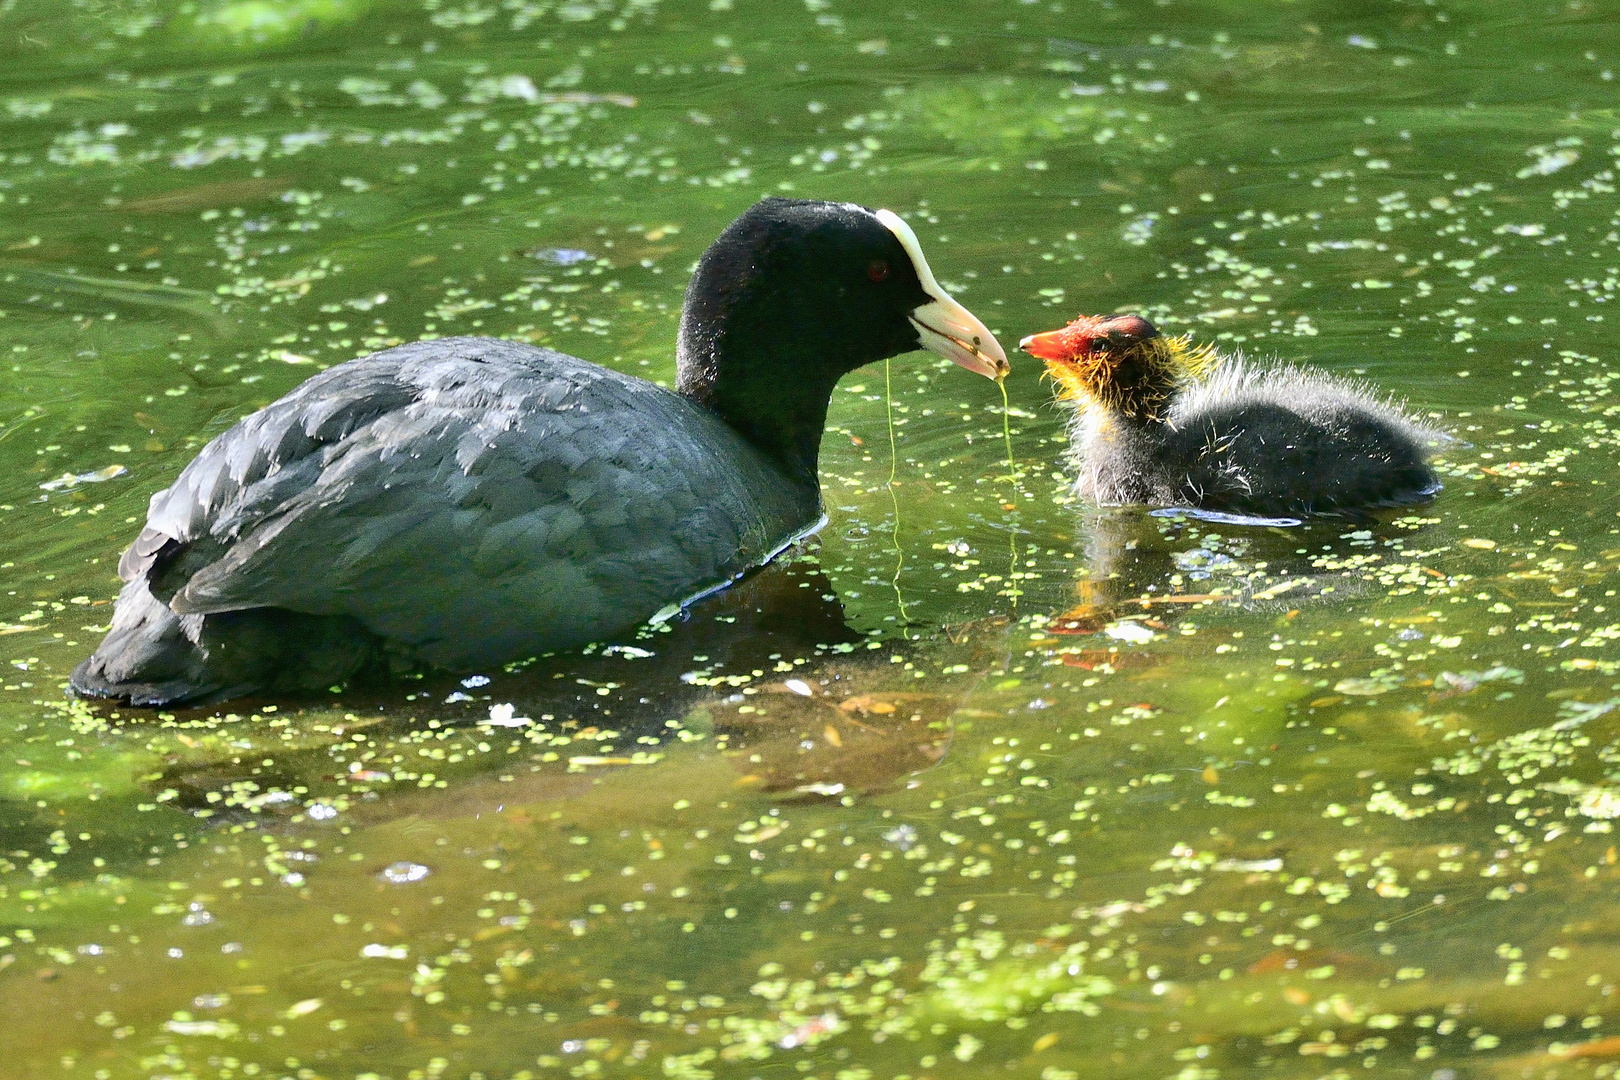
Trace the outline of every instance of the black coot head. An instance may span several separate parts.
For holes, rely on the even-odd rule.
[[[729,370],[737,363],[773,369],[774,376],[832,380],[867,363],[926,347],[993,378],[1007,372],[1006,357],[986,327],[947,295],[936,282],[913,232],[897,215],[848,203],[766,198],[737,218],[704,254],[688,290],[682,324],[682,385],[689,384],[688,363],[696,367],[691,377],[721,374],[700,370],[722,359]]]
[[[986,326],[947,295],[934,278],[914,233],[897,214],[846,203],[768,198],[756,204],[727,227],[702,257],[686,294],[678,353],[679,390],[710,407],[802,478],[812,475],[828,399],[840,376],[868,363],[925,348],[986,377],[1000,378],[1009,370],[1004,353]]]

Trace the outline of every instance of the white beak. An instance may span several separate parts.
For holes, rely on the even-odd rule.
[[[910,258],[922,289],[932,299],[913,310],[909,317],[918,332],[920,347],[940,355],[968,370],[999,381],[1011,371],[1004,351],[988,328],[968,310],[949,296],[935,280],[915,234],[909,225],[895,213],[885,209],[877,211],[877,217],[899,240]]]

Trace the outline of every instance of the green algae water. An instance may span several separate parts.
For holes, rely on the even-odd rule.
[[[0,1046],[8,1077],[358,1080],[1079,1078],[1499,1080],[1610,1077],[1620,1065],[1620,498],[1616,3],[1138,1],[865,5],[829,0],[0,0]],[[675,621],[571,655],[294,699],[149,713],[68,699],[64,678],[107,629],[118,556],[158,491],[210,437],[325,366],[408,339],[473,332],[533,341],[667,383],[682,289],[700,250],[743,207],[767,193],[859,200],[906,216],[944,284],[1010,344],[1082,312],[1131,310],[1220,347],[1370,378],[1453,432],[1435,502],[1375,522],[1259,527],[1075,503],[1062,423],[1034,362],[1015,358],[1007,412],[995,387],[920,353],[853,374],[835,394],[821,460],[829,526],[765,572]]]

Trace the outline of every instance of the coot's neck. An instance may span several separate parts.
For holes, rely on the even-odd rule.
[[[830,399],[840,374],[819,343],[759,323],[733,310],[733,318],[699,318],[690,301],[683,317],[678,348],[678,391],[685,397],[713,411],[777,465],[790,479],[812,491],[819,491],[818,456]],[[761,363],[768,352],[770,363]]]

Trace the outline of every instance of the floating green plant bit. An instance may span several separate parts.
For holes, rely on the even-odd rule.
[[[223,35],[234,40],[256,44],[279,44],[290,38],[307,34],[313,29],[325,29],[354,21],[377,5],[374,0],[237,0],[224,0],[204,7],[194,18],[199,32]]]

